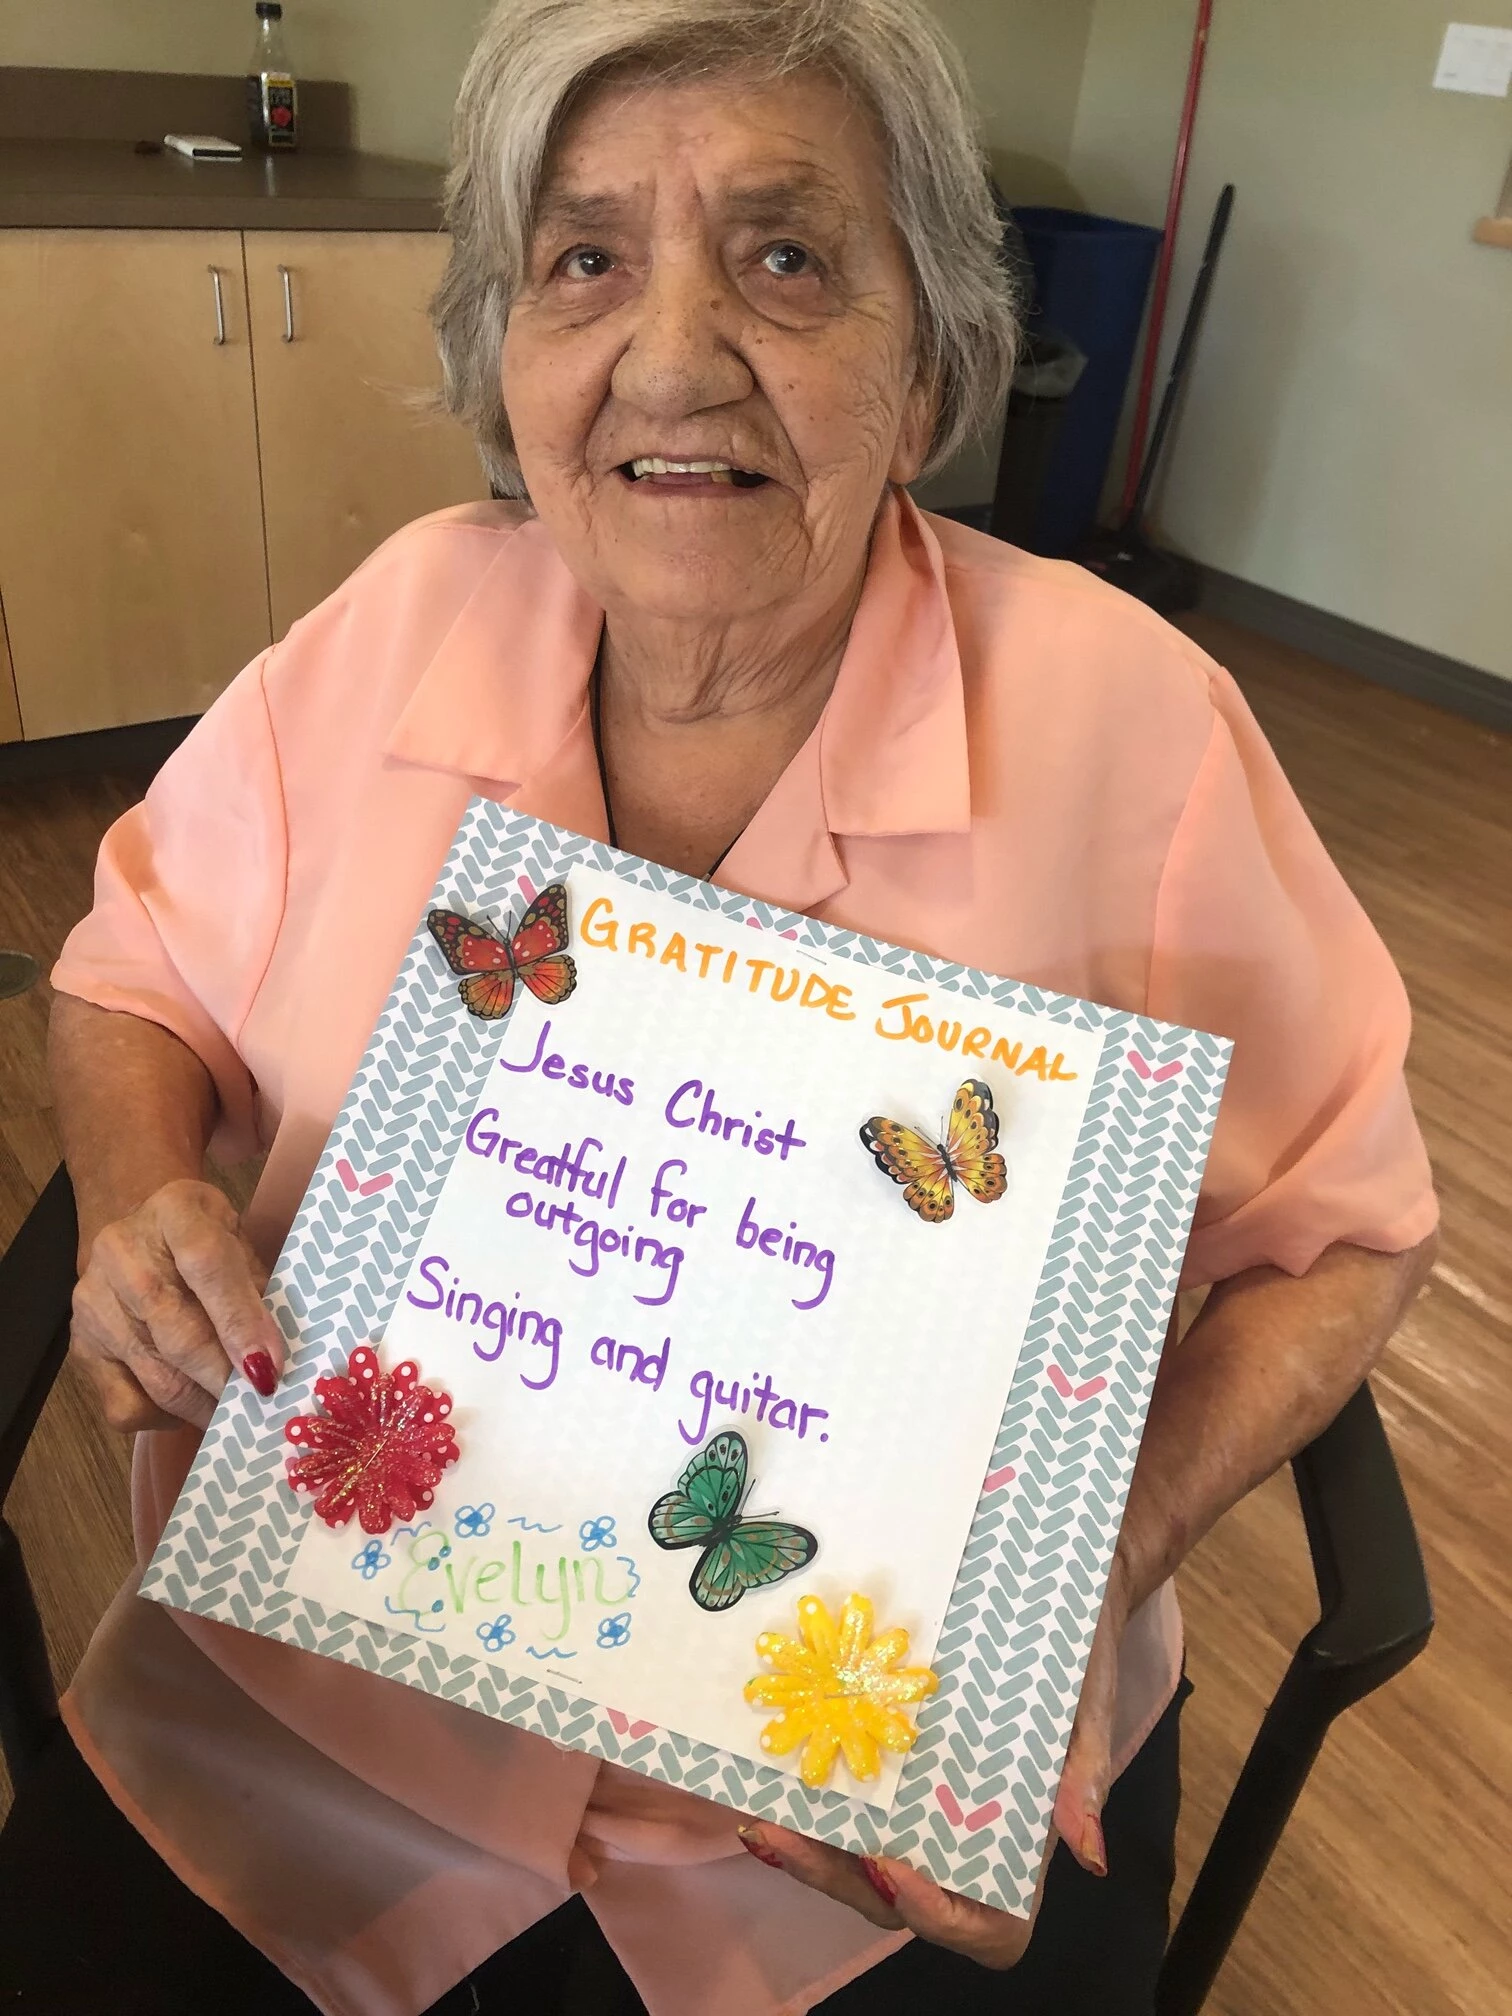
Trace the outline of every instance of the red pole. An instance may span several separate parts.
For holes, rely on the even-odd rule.
[[[1122,519],[1127,522],[1133,510],[1147,437],[1162,333],[1183,203],[1190,148],[1215,0],[1200,0],[1166,216],[1164,238],[1158,264],[1122,503]]]

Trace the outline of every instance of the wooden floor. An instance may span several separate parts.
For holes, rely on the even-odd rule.
[[[1512,1691],[1512,1239],[1512,740],[1360,681],[1307,657],[1200,617],[1191,631],[1237,674],[1321,833],[1400,962],[1418,1013],[1411,1080],[1445,1202],[1442,1260],[1374,1382],[1417,1516],[1438,1606],[1439,1625],[1428,1651],[1407,1673],[1337,1725],[1209,2005],[1214,2016],[1512,2016]],[[1187,1711],[1180,1887],[1184,1892],[1270,1693],[1316,1611],[1294,1497],[1284,1476],[1256,1493],[1212,1534],[1182,1574],[1196,1693]],[[61,1677],[70,1670],[128,1555],[123,1456],[66,1374],[48,1407],[12,1499]],[[49,960],[88,899],[91,856],[101,830],[141,785],[125,776],[0,790],[0,941]],[[9,1238],[57,1154],[42,1064],[45,991],[0,1006],[0,1245]]]

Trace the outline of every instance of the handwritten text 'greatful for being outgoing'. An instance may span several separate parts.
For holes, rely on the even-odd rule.
[[[687,939],[681,932],[664,933],[649,920],[629,921],[616,916],[612,900],[601,896],[588,903],[579,922],[579,938],[588,946],[645,958],[699,980],[727,986],[741,984],[750,995],[820,1013],[835,1021],[855,1022],[851,987],[773,960],[745,956],[737,949]],[[1034,1077],[1045,1083],[1074,1081],[1080,1074],[1065,1068],[1064,1052],[1049,1053],[1042,1044],[1025,1053],[1023,1041],[997,1037],[989,1027],[933,1017],[919,1006],[930,999],[926,992],[914,992],[889,998],[873,1025],[875,1034],[887,1040],[934,1044],[950,1054],[992,1062],[1018,1077]]]

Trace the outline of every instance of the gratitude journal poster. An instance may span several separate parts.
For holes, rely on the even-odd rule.
[[[293,1347],[289,1375],[272,1403],[236,1390],[213,1426],[144,1591],[348,1659],[813,1833],[908,1855],[972,1893],[1012,1905],[1033,1874],[1174,1286],[1227,1053],[1219,1040],[1055,997],[791,918],[482,802],[471,808],[276,1272],[269,1296]],[[424,1501],[375,1532],[315,1515],[289,1485],[290,1427],[362,1405],[345,1388],[400,1367],[445,1402],[446,1459]],[[836,1719],[815,1690],[751,1696],[816,1601],[836,1620],[857,1595],[894,1669],[932,1682]],[[249,1491],[227,1466],[230,1420],[254,1459],[265,1580],[214,1574],[190,1541]]]

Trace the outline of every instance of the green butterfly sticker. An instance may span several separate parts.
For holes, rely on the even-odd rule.
[[[667,1551],[701,1546],[703,1552],[690,1575],[689,1588],[696,1603],[708,1613],[729,1610],[748,1590],[774,1583],[804,1568],[818,1552],[817,1538],[806,1528],[777,1519],[742,1519],[739,1508],[748,1488],[748,1448],[741,1434],[727,1430],[712,1437],[682,1472],[675,1489],[661,1497],[651,1509],[648,1524],[652,1540]]]

